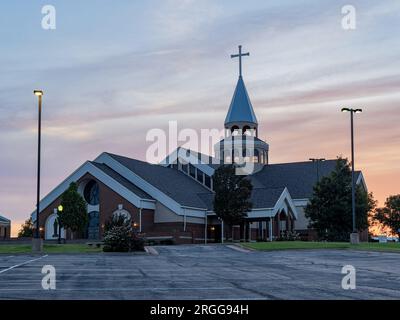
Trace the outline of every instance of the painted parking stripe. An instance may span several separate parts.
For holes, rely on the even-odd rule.
[[[6,269],[0,271],[0,274],[4,273],[15,268],[17,268],[21,266],[29,264],[29,263],[37,261],[48,256],[49,255],[46,255],[42,256],[38,258],[29,260],[24,262],[10,267]]]
[[[222,290],[229,290],[236,289],[233,287],[208,287],[200,288],[186,287],[178,288],[164,287],[154,288],[144,287],[142,288],[61,288],[54,291],[58,291],[56,292],[63,291],[106,291],[104,292],[111,291],[171,291],[188,290],[192,291]],[[7,291],[42,291],[42,288],[0,288],[0,292]]]

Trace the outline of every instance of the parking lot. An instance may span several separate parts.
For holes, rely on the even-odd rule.
[[[253,251],[245,252],[221,245],[184,245],[154,247],[159,254],[63,254],[37,255],[0,255],[0,299],[400,299],[400,254],[339,250],[310,250],[257,252]],[[356,270],[356,290],[343,290],[341,284],[343,276],[341,272],[343,265],[353,265]],[[56,290],[44,290],[41,283],[44,276],[41,272],[44,265],[53,265],[56,271]]]

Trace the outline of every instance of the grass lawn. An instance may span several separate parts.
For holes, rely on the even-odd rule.
[[[294,241],[276,241],[272,242],[263,242],[245,243],[241,243],[242,246],[248,248],[258,250],[277,250],[300,249],[350,249],[372,251],[379,251],[400,252],[400,243],[388,242],[390,243],[379,243],[375,242],[369,243],[361,243],[358,245],[350,245],[349,243],[331,242],[316,242]]]
[[[44,253],[91,253],[102,252],[102,248],[96,248],[95,246],[91,247],[86,244],[70,244],[44,244]],[[5,244],[7,245],[0,245],[0,254],[5,253],[3,254],[26,253],[31,253],[31,245],[23,245],[19,244],[11,245]]]

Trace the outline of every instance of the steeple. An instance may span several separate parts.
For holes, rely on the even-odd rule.
[[[224,125],[225,129],[225,138],[219,142],[214,146],[215,150],[215,154],[221,163],[235,163],[241,165],[244,163],[253,163],[255,171],[260,170],[263,166],[268,164],[269,160],[269,145],[264,141],[258,138],[258,123],[248,94],[243,80],[242,71],[242,57],[249,56],[249,53],[242,53],[242,47],[239,45],[239,54],[231,55],[231,58],[239,58],[239,76],[238,80]]]
[[[229,129],[232,133],[236,130],[242,130],[243,134],[247,129],[253,129],[257,133],[258,124],[253,108],[244,83],[242,75],[242,57],[251,55],[248,53],[242,53],[242,46],[239,46],[239,54],[231,55],[231,58],[239,57],[239,77],[234,93],[224,125],[226,129]]]
[[[239,77],[227,115],[225,121],[225,126],[226,128],[238,122],[244,122],[258,126],[258,124],[252,105],[245,86],[242,76]]]

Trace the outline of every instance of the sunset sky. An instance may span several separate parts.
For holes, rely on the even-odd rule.
[[[303,161],[313,157],[333,158],[350,154],[349,114],[342,114],[339,108],[346,106],[363,108],[364,112],[356,115],[356,168],[362,170],[369,188],[381,206],[387,196],[399,193],[400,169],[400,5],[400,1],[220,1],[165,0],[153,1],[17,1],[0,3],[0,183],[0,214],[13,220],[13,235],[35,207],[37,140],[37,99],[32,93],[33,89],[43,89],[42,196],[46,194],[86,160],[92,160],[101,152],[106,151],[144,160],[149,143],[145,139],[147,131],[154,128],[168,129],[168,121],[177,120],[179,128],[222,128],[238,75],[237,61],[230,59],[240,43],[250,54],[243,62],[244,79],[259,122],[259,136],[270,144],[270,163]],[[41,7],[47,4],[53,4],[57,10],[56,30],[41,29]],[[348,4],[356,8],[356,30],[343,30],[341,7]]]

